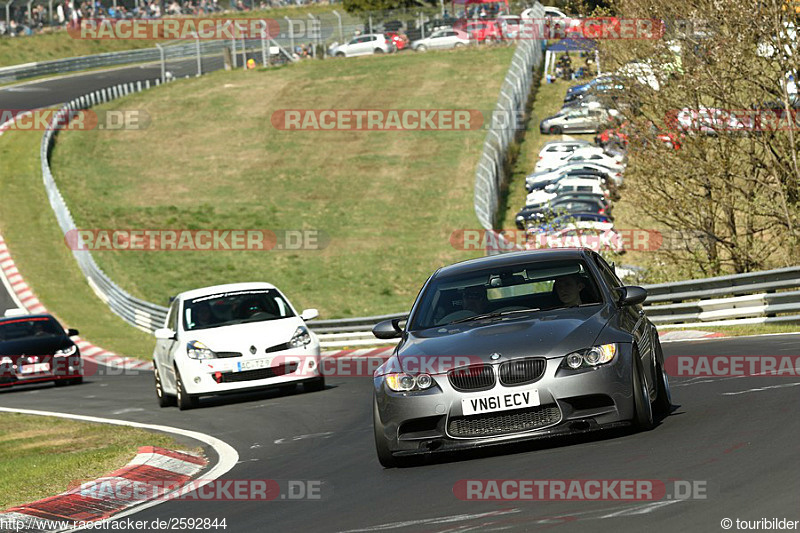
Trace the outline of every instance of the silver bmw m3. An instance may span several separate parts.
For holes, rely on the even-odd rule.
[[[379,463],[392,468],[410,456],[631,425],[640,430],[652,429],[658,417],[667,415],[671,406],[669,386],[657,332],[640,307],[647,294],[641,287],[624,286],[603,258],[589,249],[547,249],[506,254],[462,262],[439,269],[425,283],[406,320],[387,320],[376,325],[372,332],[379,338],[401,338],[394,353],[374,374],[374,433]]]

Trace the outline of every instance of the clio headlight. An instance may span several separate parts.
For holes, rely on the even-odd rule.
[[[198,341],[191,341],[187,343],[187,354],[189,358],[196,359],[211,359],[216,358],[216,354],[202,343]]]
[[[309,333],[306,327],[301,326],[297,328],[289,342],[290,347],[295,348],[303,347],[311,343],[311,338]]]

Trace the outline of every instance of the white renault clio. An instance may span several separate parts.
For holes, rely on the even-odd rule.
[[[165,407],[176,403],[181,410],[197,406],[199,396],[242,391],[248,389],[275,387],[290,391],[301,381],[306,391],[323,390],[325,381],[319,369],[320,345],[317,336],[307,328],[305,322],[318,316],[317,309],[307,309],[298,314],[286,297],[273,284],[254,282],[213,286],[180,293],[171,303],[164,327],[154,332],[157,341],[153,356],[156,392],[160,406]]]

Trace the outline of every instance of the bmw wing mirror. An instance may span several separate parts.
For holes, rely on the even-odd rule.
[[[620,306],[631,306],[643,303],[647,297],[647,290],[638,286],[626,286],[619,289],[620,296],[618,301]]]
[[[67,331],[67,336],[70,337],[77,336],[79,335],[79,331],[78,330],[73,328],[69,328]]]
[[[373,327],[372,332],[375,337],[381,339],[390,339],[400,337],[402,330],[400,326],[400,322],[406,319],[388,319],[380,322]]]

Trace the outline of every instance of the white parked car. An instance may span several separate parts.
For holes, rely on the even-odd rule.
[[[538,169],[540,165],[547,165],[550,160],[562,160],[578,149],[593,146],[590,142],[581,140],[572,140],[570,141],[552,141],[545,144],[539,152],[538,160],[536,166]],[[549,168],[548,165],[543,168]]]
[[[356,36],[347,43],[332,47],[329,54],[338,57],[351,57],[363,55],[389,53],[394,52],[396,48],[392,41],[383,34],[367,34]]]
[[[567,152],[555,153],[546,158],[541,157],[535,166],[534,172],[541,172],[554,169],[563,165],[574,156],[579,155],[584,158],[596,155],[603,155],[606,151],[601,147],[588,144],[576,147],[574,150]]]
[[[181,410],[197,406],[199,396],[241,391],[248,389],[279,387],[288,391],[302,381],[306,391],[323,390],[324,378],[319,369],[320,347],[318,337],[306,327],[305,321],[318,317],[317,309],[306,309],[299,314],[284,295],[273,285],[261,282],[219,285],[180,293],[171,303],[164,327],[155,331],[156,345],[153,355],[156,393],[161,407],[176,403]]]
[[[546,188],[544,189],[538,189],[531,192],[526,196],[526,206],[537,206],[544,205],[551,200],[557,197],[557,194],[551,190],[549,192]]]
[[[433,32],[429,37],[413,41],[410,46],[413,50],[423,52],[429,49],[448,49],[457,48],[468,45],[470,42],[468,33],[450,28],[443,28]]]
[[[583,177],[579,178],[565,178],[555,183],[544,188],[544,193],[552,193],[556,195],[561,195],[573,193],[581,193],[598,194],[609,198],[609,192],[605,187],[602,178],[598,177]]]
[[[589,161],[579,161],[566,163],[562,166],[552,170],[532,173],[526,177],[526,188],[530,191],[536,189],[542,188],[550,183],[558,180],[561,176],[571,172],[578,172],[582,170],[588,170],[591,174],[600,173],[605,175],[615,186],[619,187],[623,185],[623,172],[614,170],[597,163]]]
[[[597,147],[591,147],[577,150],[560,162],[563,165],[580,162],[590,162],[598,164],[608,168],[616,172],[621,172],[625,170],[626,166],[626,156],[620,154],[614,155],[609,154],[601,148]]]

